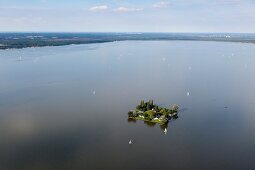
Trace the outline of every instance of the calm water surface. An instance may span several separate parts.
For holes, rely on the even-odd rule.
[[[127,41],[110,43],[55,47],[32,48],[0,51],[0,169],[6,170],[73,169],[126,169],[130,170],[151,169],[255,169],[255,76],[255,44],[214,42],[170,41]],[[159,125],[148,125],[141,121],[133,122],[127,122],[127,112],[135,107],[141,99],[154,99],[155,103],[165,107],[175,103],[179,104],[181,108],[178,119],[170,122],[168,126],[168,132],[166,136]],[[128,144],[129,139],[133,139],[133,145]]]

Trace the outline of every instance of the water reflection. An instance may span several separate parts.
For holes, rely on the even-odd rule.
[[[166,129],[168,129],[168,124],[170,123],[168,123],[160,125],[161,130],[164,131]]]
[[[144,121],[144,125],[145,124],[149,127],[153,127],[157,124],[153,122]]]
[[[163,124],[159,124],[152,122],[140,120],[137,120],[132,118],[128,118],[127,121],[127,122],[132,124],[135,123],[139,122],[140,121],[144,123],[147,127],[157,127],[158,124],[160,128],[162,131],[165,131],[165,129],[168,129],[169,124],[172,124],[170,123],[178,119],[179,118],[178,115],[174,115],[176,116],[172,116],[174,117],[168,121],[170,122]]]

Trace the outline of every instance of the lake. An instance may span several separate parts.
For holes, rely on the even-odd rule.
[[[255,48],[255,44],[219,42],[178,41],[124,41],[108,43],[20,49],[6,50],[0,51],[0,169],[7,170],[62,169],[114,169],[118,170],[165,169],[255,169],[255,145]],[[179,119],[169,121],[166,136],[163,131],[165,127],[157,125],[147,124],[142,121],[131,122],[127,120],[127,112],[135,107],[142,99],[153,99],[156,104],[166,107],[177,103],[180,107]],[[133,145],[127,144],[131,138]]]

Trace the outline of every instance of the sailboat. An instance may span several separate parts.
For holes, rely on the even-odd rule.
[[[132,143],[132,140],[130,138],[129,145],[133,144]]]
[[[167,133],[167,129],[165,127],[164,131],[165,135]]]

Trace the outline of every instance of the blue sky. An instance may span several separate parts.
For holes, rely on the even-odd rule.
[[[23,31],[56,32],[60,31],[65,32],[251,32],[255,33],[255,0],[103,0],[16,0],[0,0],[0,31]]]

